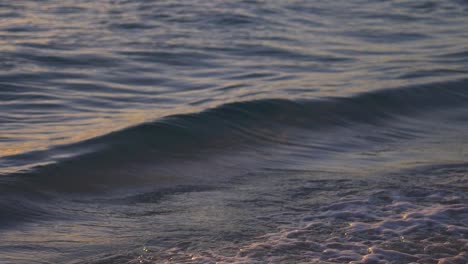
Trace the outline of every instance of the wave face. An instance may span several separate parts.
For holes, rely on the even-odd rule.
[[[381,143],[391,140],[406,140],[423,136],[427,133],[422,126],[413,119],[420,121],[439,115],[445,111],[453,111],[466,112],[468,99],[467,81],[462,81],[376,91],[357,95],[353,97],[294,101],[282,99],[273,99],[234,103],[228,104],[199,113],[170,116],[157,121],[140,125],[75,144],[62,146],[47,150],[5,157],[4,163],[18,167],[40,164],[25,171],[17,173],[20,177],[41,185],[41,189],[50,187],[58,191],[91,190],[95,187],[126,187],[133,184],[159,183],[158,181],[176,181],[180,177],[184,181],[196,178],[194,174],[186,175],[171,166],[181,167],[180,163],[188,163],[203,159],[214,159],[227,155],[242,153],[257,160],[264,159],[259,152],[268,148],[268,155],[281,157],[283,151],[310,153],[316,150],[331,152],[349,151],[359,147],[353,144],[341,145],[340,140],[328,141],[311,138],[333,132],[339,133],[343,130],[347,130],[351,133],[363,133],[361,126],[386,128],[387,124],[404,117],[408,119],[405,130],[395,134],[389,133],[371,143]],[[238,165],[232,161],[219,167],[215,162],[207,162],[204,169]],[[211,180],[209,175],[202,176]],[[168,173],[175,169],[177,173]]]
[[[256,0],[236,1],[152,1],[25,0],[0,3],[0,221],[0,263],[434,263],[468,263],[467,189],[468,185],[468,55],[467,44],[468,6],[465,1],[260,1]]]

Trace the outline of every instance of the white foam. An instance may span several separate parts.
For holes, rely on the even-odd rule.
[[[464,264],[468,263],[468,206],[464,189],[452,184],[420,186],[416,185],[402,187],[394,186],[363,190],[362,192],[346,195],[330,203],[322,205],[299,217],[299,222],[289,218],[287,213],[283,213],[285,225],[281,226],[277,232],[269,233],[240,245],[237,254],[231,255],[223,254],[220,248],[191,252],[182,248],[159,252],[156,258],[171,263],[343,263],[356,264],[413,263]],[[463,174],[451,176],[463,179],[467,177]]]

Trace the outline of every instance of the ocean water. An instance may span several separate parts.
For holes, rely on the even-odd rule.
[[[463,0],[432,1],[420,0],[353,1],[261,0],[228,1],[224,0],[101,0],[0,1],[0,263],[351,263],[401,263],[468,264],[468,2]]]

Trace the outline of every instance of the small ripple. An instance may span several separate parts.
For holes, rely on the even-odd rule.
[[[370,30],[364,30],[360,29],[362,30],[351,32],[343,32],[342,34],[368,42],[373,43],[395,43],[410,42],[419,41],[430,38],[428,35],[422,33],[416,32],[386,32],[382,29]]]
[[[468,72],[468,71],[461,70],[441,69],[433,69],[431,70],[421,70],[412,72],[405,74],[400,75],[398,78],[404,79],[423,78],[438,76],[460,75],[461,75],[461,77],[467,74]]]

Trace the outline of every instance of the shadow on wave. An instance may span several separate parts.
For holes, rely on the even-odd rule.
[[[148,184],[165,185],[184,184],[191,181],[198,181],[196,174],[208,180],[213,174],[226,173],[226,168],[211,159],[223,155],[228,156],[246,150],[254,150],[263,146],[274,146],[280,144],[301,144],[294,141],[296,131],[321,133],[342,127],[351,128],[359,124],[383,125],[398,116],[414,117],[421,113],[466,106],[468,101],[467,79],[461,81],[385,90],[361,94],[347,98],[328,98],[320,100],[310,100],[294,101],[279,99],[273,99],[231,103],[199,113],[170,116],[154,122],[143,124],[72,145],[58,147],[43,152],[3,158],[14,164],[15,160],[29,161],[28,155],[49,159],[59,153],[71,153],[69,158],[57,159],[52,163],[12,175],[22,187],[36,189],[63,192],[112,190],[116,187],[144,186]],[[289,133],[289,137],[282,136]]]

